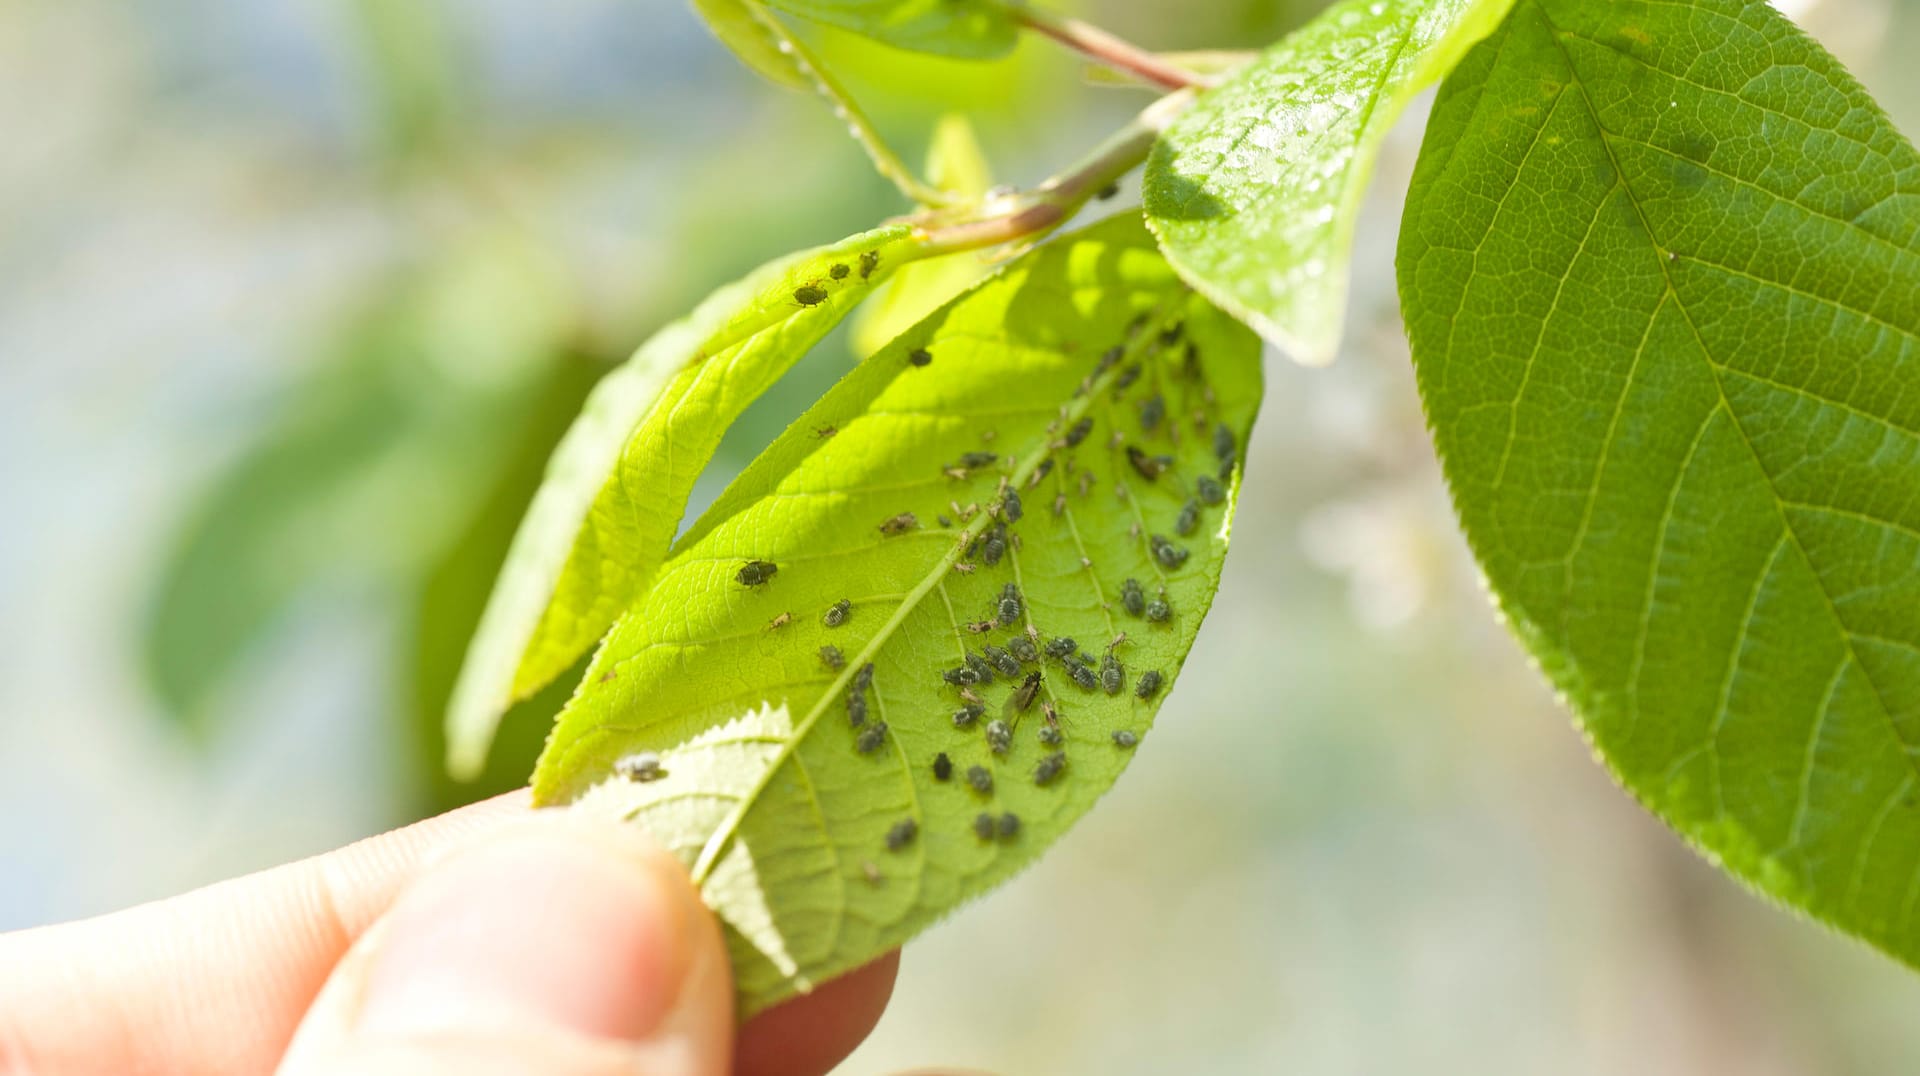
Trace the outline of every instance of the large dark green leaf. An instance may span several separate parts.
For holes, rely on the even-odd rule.
[[[1920,959],[1920,390],[1920,158],[1840,65],[1765,4],[1722,0],[1677,3],[1520,0],[1506,26],[1472,52],[1442,89],[1415,179],[1400,250],[1399,280],[1423,396],[1466,534],[1513,626],[1569,700],[1609,766],[1631,790],[1700,849],[1751,885],[1912,963]]]

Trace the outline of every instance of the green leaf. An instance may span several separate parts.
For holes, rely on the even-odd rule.
[[[598,385],[549,463],[548,476],[522,523],[456,685],[448,716],[449,769],[462,778],[478,772],[501,713],[575,663],[646,588],[665,556],[693,485],[730,423],[892,271],[920,249],[905,226],[890,226],[774,261],[714,293],[690,315],[662,330]]]
[[[1215,428],[1244,445],[1260,391],[1258,339],[1181,285],[1136,219],[1121,217],[1038,249],[947,306],[853,371],[757,460],[682,539],[649,590],[613,629],[559,723],[534,777],[535,799],[635,817],[687,862],[727,929],[743,1016],[875,957],[1026,865],[1108,788],[1131,754],[1112,734],[1145,735],[1164,692],[1135,696],[1148,669],[1173,680],[1215,591],[1229,534],[1235,482],[1219,482],[1219,504],[1199,506],[1188,533],[1176,534],[1183,506],[1220,472]],[[967,729],[951,719],[964,700],[941,672],[1023,636],[1027,624],[1043,639],[1073,637],[1098,658],[1114,638],[1126,683],[1116,696],[1075,686],[1063,661],[1041,660],[975,688],[987,712]],[[1003,558],[990,565],[986,535],[1003,476],[1024,502]],[[1057,704],[1067,767],[1057,781],[1037,784],[1045,706]],[[617,759],[639,750],[659,752],[666,777],[647,783],[611,777]],[[1119,595],[1125,579],[1138,580],[1148,601],[1163,591],[1172,616],[1157,624],[1127,611]],[[868,722],[850,727],[850,681],[873,662]],[[1018,815],[1018,836],[981,840],[972,828],[981,813]],[[1010,699],[1031,670],[1045,670],[1038,700],[1023,714]],[[1179,567],[1163,567],[1148,550],[1155,533],[1189,551]],[[983,727],[1003,717],[1013,727],[1010,752],[991,754]],[[1174,461],[1148,482],[1119,445]],[[749,588],[738,575],[754,559],[778,566],[770,581]],[[995,599],[1011,584],[1023,603],[1002,627]],[[992,774],[991,794],[971,791],[964,773],[975,765]],[[1143,432],[1140,407],[1158,395],[1166,416]],[[840,599],[850,602],[845,624],[828,628],[823,616]],[[911,820],[916,837],[890,850],[889,831]],[[995,461],[956,471],[967,452],[994,452]],[[918,521],[889,536],[883,523],[906,511]],[[943,751],[956,769],[944,782],[931,769]],[[838,670],[822,661],[823,644],[845,654]],[[1083,416],[1092,431],[1065,444]]]
[[[795,89],[808,89],[812,82],[790,52],[783,49],[781,39],[755,11],[765,9],[753,0],[691,0],[691,4],[715,36],[748,67],[775,84]]]
[[[1003,5],[995,0],[769,0],[770,6],[807,19],[848,30],[898,48],[958,58],[989,59],[1010,53],[1017,39],[1019,29]]]
[[[1317,366],[1331,361],[1338,348],[1348,292],[1348,269],[1355,219],[1381,142],[1410,99],[1452,67],[1465,50],[1495,26],[1513,0],[1344,0],[1287,38],[1204,97],[1165,132],[1149,160],[1143,183],[1144,210],[1169,260],[1190,284],[1300,361]]]
[[[962,251],[908,264],[860,311],[851,332],[855,354],[868,356],[986,274],[992,268],[980,251]],[[960,114],[947,114],[937,123],[928,154],[927,175],[931,184],[965,201],[976,201],[992,186],[991,169],[968,121]]]
[[[1563,693],[1617,778],[1701,851],[1750,885],[1914,964],[1920,956],[1920,466],[1920,200],[1920,157],[1839,64],[1767,5],[1727,0],[1669,3],[1522,0],[1503,29],[1473,51],[1444,86],[1429,127],[1402,233],[1398,275],[1422,394],[1465,532],[1512,626]]]

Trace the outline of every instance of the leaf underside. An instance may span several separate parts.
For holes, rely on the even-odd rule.
[[[1840,65],[1765,4],[1704,0],[1692,4],[1521,0],[1506,25],[1469,55],[1441,90],[1415,177],[1399,254],[1399,280],[1422,394],[1463,526],[1502,606],[1624,785],[1699,848],[1752,886],[1913,964],[1920,962],[1920,392],[1920,159]]]
[[[449,768],[462,775],[478,771],[501,714],[515,701],[527,697],[580,660],[642,592],[665,557],[692,488],[732,421],[894,270],[919,251],[905,226],[889,226],[768,263],[710,296],[691,314],[658,333],[598,385],[549,464],[548,475],[521,526],[461,672],[449,713]]]
[[[743,1016],[870,960],[1029,863],[1113,782],[1132,752],[1113,733],[1144,737],[1213,596],[1226,547],[1237,471],[1215,454],[1244,444],[1260,392],[1258,339],[1181,285],[1136,219],[1119,218],[1039,248],[946,306],[858,367],[756,461],[686,535],[635,609],[614,627],[559,722],[534,778],[535,799],[635,818],[686,861],[726,927]],[[1125,681],[1116,694],[1075,685],[1067,662],[1044,657],[970,688],[986,712],[965,728],[952,720],[965,699],[941,674],[1031,628],[1041,641],[1068,635],[1099,660],[1110,644]],[[1021,519],[1008,523],[1005,556],[989,564],[1003,478],[1021,495]],[[640,750],[659,752],[665,776],[650,782],[609,777],[616,760]],[[1163,623],[1128,612],[1120,594],[1128,578],[1172,613]],[[867,662],[874,666],[864,725],[851,724],[850,683]],[[1017,836],[976,836],[980,815],[1019,818]],[[1149,551],[1153,533],[1187,551],[1185,563],[1168,567]],[[998,718],[1013,730],[1007,754],[990,751],[985,726]],[[1035,770],[1052,750],[1065,751],[1065,771],[1042,786]],[[1016,688],[1035,670],[1044,677],[1029,710],[1014,707]],[[778,566],[768,582],[744,586],[738,575],[751,560]],[[1152,482],[1129,460],[1128,445],[1146,458],[1172,457]],[[996,601],[1011,583],[1022,605],[1003,625]],[[974,791],[965,774],[976,765],[992,775],[991,792]],[[824,615],[840,599],[850,602],[845,623],[829,628]],[[1147,699],[1137,693],[1149,669],[1167,682]],[[1157,397],[1164,415],[1143,430],[1142,409]],[[1064,743],[1043,744],[1053,706]],[[1083,416],[1093,422],[1074,448],[1063,444]],[[955,768],[944,782],[932,770],[943,751]],[[1193,499],[1193,527],[1178,534],[1179,515]],[[845,655],[839,669],[822,662],[828,644]],[[889,833],[911,821],[913,837],[889,843]],[[1219,480],[1221,504],[1196,503]],[[881,526],[909,511],[914,522]]]
[[[782,43],[770,27],[754,12],[760,5],[754,0],[690,0],[692,6],[719,41],[725,45],[749,68],[775,84],[794,89],[808,89],[811,84],[803,69],[798,66],[792,54],[781,47]]]
[[[857,33],[893,47],[963,59],[992,59],[1012,51],[1019,29],[998,0],[768,0],[769,6],[803,18]]]
[[[1348,292],[1348,270],[1355,220],[1381,141],[1412,97],[1445,73],[1465,50],[1495,26],[1513,0],[1344,0],[1264,53],[1174,122],[1155,147],[1142,182],[1146,213],[1166,255],[1187,281],[1304,364],[1330,363],[1338,347]]]

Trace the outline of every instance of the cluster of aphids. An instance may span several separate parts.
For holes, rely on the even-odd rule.
[[[830,266],[827,279],[816,279],[795,288],[792,293],[793,301],[802,307],[812,307],[825,302],[830,296],[828,281],[842,281],[856,270],[844,263],[834,263]],[[858,258],[858,276],[865,282],[879,265],[880,257],[878,251],[869,250],[861,253]]]

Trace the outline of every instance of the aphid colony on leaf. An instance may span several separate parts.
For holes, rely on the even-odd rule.
[[[666,777],[668,772],[663,768],[661,757],[658,753],[650,751],[642,751],[619,758],[613,765],[614,773],[625,780],[641,783],[651,782]]]

